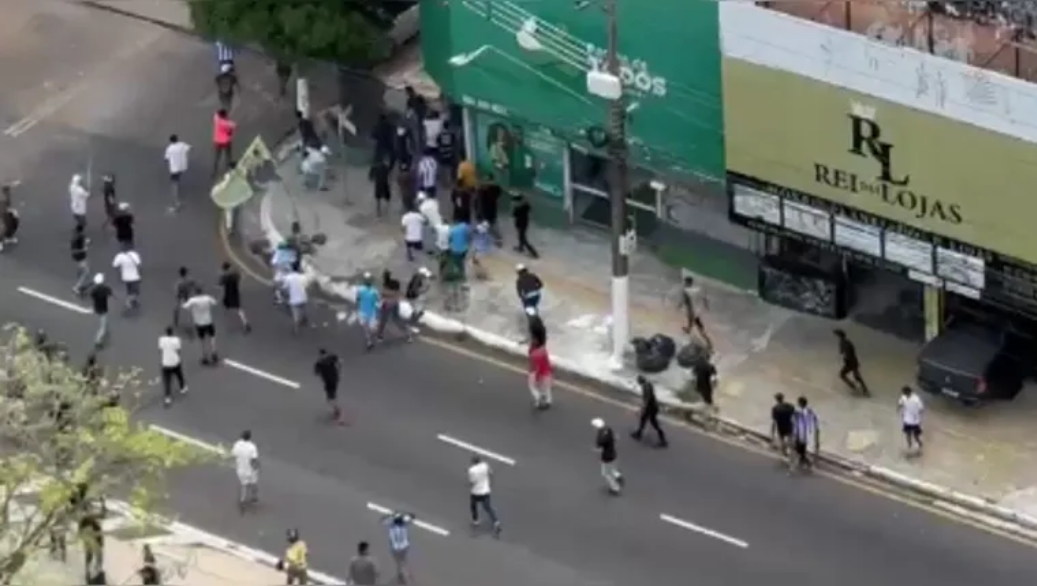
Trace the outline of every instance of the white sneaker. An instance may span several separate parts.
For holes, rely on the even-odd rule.
[[[182,395],[187,394],[188,390],[188,387],[186,386],[182,388],[181,388],[179,392]]]

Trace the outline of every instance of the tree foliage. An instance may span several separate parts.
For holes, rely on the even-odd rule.
[[[359,66],[372,64],[386,55],[390,44],[385,33],[387,23],[375,0],[188,0],[193,24],[198,31],[209,37],[239,44],[257,44],[279,61],[294,63],[306,58],[327,60],[346,65]]]
[[[0,584],[9,583],[27,568],[26,564],[49,542],[51,534],[62,535],[83,516],[86,502],[114,494],[125,497],[136,510],[151,511],[162,493],[167,471],[204,460],[205,456],[196,449],[157,433],[132,419],[133,411],[141,406],[143,384],[136,371],[103,373],[100,368],[86,369],[71,364],[66,355],[57,345],[41,344],[24,330],[6,327],[0,340]],[[26,504],[23,495],[34,494],[33,504]]]

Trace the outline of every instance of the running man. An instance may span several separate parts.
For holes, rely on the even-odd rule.
[[[181,328],[181,313],[183,310],[183,306],[190,298],[198,285],[190,275],[187,267],[181,266],[178,270],[178,275],[175,287],[175,303],[172,322],[173,327],[178,330]]]
[[[235,270],[230,262],[223,262],[221,269],[221,273],[219,279],[219,284],[222,290],[222,303],[224,308],[227,313],[235,313],[239,320],[244,333],[247,334],[251,332],[251,327],[241,303],[241,298],[240,287],[241,277],[239,272]]]
[[[178,385],[180,394],[186,394],[188,390],[183,373],[181,352],[182,344],[173,327],[167,327],[163,335],[159,338],[158,342],[161,358],[161,378],[164,396],[163,401],[166,408],[170,407],[172,403],[172,383],[175,378]]]
[[[138,253],[131,248],[127,249],[119,253],[114,257],[112,267],[120,270],[120,278],[124,285],[126,294],[126,309],[131,310],[139,307],[139,302],[141,275],[140,271],[141,259]]]
[[[380,292],[373,284],[373,279],[371,273],[364,273],[362,284],[358,287],[356,300],[357,304],[357,311],[359,322],[364,332],[366,347],[369,351],[374,347],[377,331],[378,318],[381,302]]]
[[[341,364],[338,356],[324,349],[320,349],[318,358],[314,365],[314,373],[321,379],[327,402],[330,407],[333,420],[340,425],[345,425],[345,420],[337,400],[337,393],[340,380]]]
[[[170,136],[164,155],[168,165],[171,186],[172,200],[172,206],[170,211],[175,212],[179,210],[181,206],[181,181],[188,168],[188,157],[190,149],[190,145],[181,141],[178,135],[174,134]]]
[[[809,455],[810,445],[812,444],[815,457],[819,454],[820,440],[820,429],[819,418],[809,405],[807,398],[800,396],[797,401],[797,407],[794,419],[794,448],[796,459],[793,469],[807,471],[812,469],[813,463]]]
[[[81,297],[86,292],[90,277],[89,273],[90,269],[88,259],[88,254],[89,240],[86,236],[84,227],[76,224],[70,243],[71,256],[77,267],[77,275],[75,284],[73,286],[73,291],[75,295]]]
[[[291,271],[282,277],[281,285],[285,292],[292,320],[294,334],[299,334],[303,326],[308,324],[307,309],[309,280],[302,270],[300,263],[296,262]]]
[[[98,319],[98,328],[95,338],[95,348],[102,348],[107,342],[109,334],[108,317],[110,300],[113,295],[112,289],[105,283],[105,275],[102,273],[96,273],[93,279],[93,284],[89,291],[93,312]]]
[[[258,503],[258,489],[259,457],[258,448],[252,440],[252,434],[250,430],[244,430],[237,441],[232,446],[231,454],[235,462],[235,466],[240,488],[238,503],[240,513],[244,514],[248,507]]]
[[[213,310],[217,304],[216,300],[210,296],[200,287],[196,287],[191,296],[183,305],[184,309],[190,311],[202,352],[201,364],[215,366],[219,360],[216,349],[216,335],[213,316]]]
[[[291,585],[303,585],[308,584],[308,548],[306,542],[301,539],[298,529],[290,529],[287,533],[288,546],[285,551],[284,558],[278,562],[277,569],[286,572],[286,584]]]
[[[468,470],[468,477],[470,492],[469,504],[470,508],[471,524],[474,529],[480,525],[480,509],[488,516],[492,526],[494,535],[498,537],[501,532],[501,524],[491,501],[491,486],[492,468],[478,455],[471,457],[471,464]]]
[[[81,226],[85,228],[87,223],[87,203],[90,196],[90,192],[85,185],[81,175],[74,174],[69,186],[70,208],[74,221],[74,226]]]
[[[620,496],[624,482],[624,477],[618,467],[618,453],[616,447],[616,439],[613,430],[600,418],[596,418],[591,421],[593,427],[597,430],[595,444],[600,456],[601,468],[601,474],[605,481],[609,494],[613,496]]]

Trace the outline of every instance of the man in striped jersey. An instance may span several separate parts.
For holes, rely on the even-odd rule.
[[[397,584],[407,584],[410,576],[408,561],[408,554],[410,546],[409,535],[409,527],[417,517],[410,513],[395,512],[385,516],[384,521],[388,527],[389,544],[395,566]]]
[[[808,454],[810,444],[812,444],[815,458],[819,454],[820,432],[819,418],[808,404],[808,400],[802,396],[797,399],[797,407],[794,419],[794,447],[796,456],[795,467],[800,470],[808,470],[812,468],[812,463]]]
[[[418,163],[417,170],[418,187],[420,191],[424,192],[428,198],[436,199],[436,194],[438,174],[438,163],[436,159],[434,148],[426,148],[421,158]]]

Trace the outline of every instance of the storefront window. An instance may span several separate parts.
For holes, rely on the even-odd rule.
[[[484,112],[472,111],[471,118],[474,128],[475,161],[482,177],[492,173],[504,186],[520,190],[533,189],[560,200],[564,195],[564,171],[565,143],[543,127],[535,125],[526,125],[504,117]]]
[[[605,157],[572,148],[570,152],[571,170],[571,178],[574,189],[605,198],[609,197],[611,176],[610,164]],[[654,174],[642,168],[631,166],[628,170],[628,202],[643,211],[653,213],[657,210],[657,195],[651,186]]]

